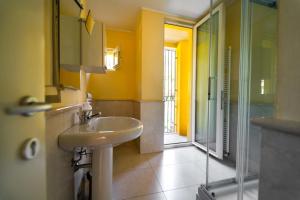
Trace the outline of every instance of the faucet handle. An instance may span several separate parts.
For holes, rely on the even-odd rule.
[[[91,119],[95,117],[99,117],[103,114],[100,112],[93,114],[89,116],[88,115],[88,119]]]

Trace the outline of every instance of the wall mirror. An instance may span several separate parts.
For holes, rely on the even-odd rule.
[[[52,54],[53,56],[52,64],[47,65],[46,80],[46,101],[50,103],[59,102],[60,100],[60,91],[65,88],[74,89],[80,89],[80,72],[82,69],[86,73],[106,73],[106,69],[104,61],[105,41],[105,25],[100,21],[93,19],[90,9],[86,16],[87,4],[83,10],[84,6],[80,4],[79,0],[52,0],[53,8],[52,17],[48,17],[52,20],[52,31],[52,42],[51,46],[53,50]],[[116,59],[118,52],[114,51],[110,57],[114,58],[112,67],[114,70],[117,65]],[[81,14],[83,19],[80,18]]]
[[[58,19],[58,25],[59,50],[58,48],[59,54],[59,81],[61,86],[65,88],[80,89],[80,54],[81,56],[80,43],[81,24],[80,17],[80,4],[76,3],[76,1],[66,0],[57,0],[57,6],[59,11],[57,19]]]
[[[52,49],[51,55],[52,59],[50,59],[46,66],[46,102],[52,103],[56,103],[60,102],[60,91],[65,88],[76,89],[80,89],[80,19],[79,17],[81,9],[80,4],[75,0],[53,0],[48,2],[52,4],[52,12],[48,13],[49,23],[52,23],[51,29],[47,30],[47,32],[51,38],[49,44],[47,43],[50,49]]]

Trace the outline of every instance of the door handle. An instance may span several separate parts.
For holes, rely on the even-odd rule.
[[[13,106],[6,108],[6,113],[10,115],[18,115],[27,116],[31,116],[35,113],[40,112],[44,112],[51,109],[52,107],[52,105],[48,103],[42,102],[38,102],[37,98],[30,96],[25,96],[20,99],[19,104],[18,106]]]
[[[208,100],[211,100],[211,85],[212,77],[209,77],[208,82]]]
[[[221,110],[223,110],[224,106],[224,91],[222,89],[221,94]]]

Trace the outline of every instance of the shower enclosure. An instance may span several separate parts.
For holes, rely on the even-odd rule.
[[[277,61],[277,42],[278,38],[277,27],[277,14],[278,12],[276,0],[256,0],[250,1],[242,0],[241,37],[241,47],[239,93],[239,100],[238,104],[239,108],[238,133],[237,141],[238,143],[237,160],[238,172],[237,177],[238,183],[238,199],[247,199],[250,195],[246,188],[245,179],[253,174],[259,178],[260,168],[261,136],[261,129],[251,124],[250,119],[260,117],[273,117],[276,113],[276,104],[275,99],[276,95]],[[258,182],[255,187],[249,190],[256,195],[251,199],[258,199]]]
[[[277,27],[277,20],[278,6],[276,0],[252,0],[211,1],[210,11],[207,17],[197,24],[194,30],[194,97],[193,108],[194,113],[193,120],[194,144],[205,150],[207,155],[206,164],[206,182],[199,190],[197,198],[203,200],[207,199],[228,200],[238,199],[257,200],[260,168],[261,134],[260,128],[251,124],[251,119],[259,117],[273,117],[276,113],[276,90],[277,42],[278,38]],[[216,169],[211,165],[216,158],[230,161],[234,163],[236,168],[236,175],[225,179],[216,181],[213,177]]]

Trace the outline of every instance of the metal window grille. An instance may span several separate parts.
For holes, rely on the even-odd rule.
[[[172,48],[165,48],[164,51],[164,99],[163,97],[164,103],[164,132],[167,133],[172,133],[176,132],[176,49]]]

